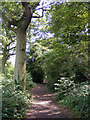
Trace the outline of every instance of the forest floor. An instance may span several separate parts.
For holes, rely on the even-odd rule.
[[[57,93],[51,93],[46,89],[46,85],[45,84],[42,84],[38,85],[34,88],[32,89],[31,94],[33,95],[33,99],[34,99],[32,107],[29,112],[28,112],[26,116],[28,117],[26,117],[27,119],[34,118],[75,118],[74,114],[72,112],[69,108],[60,106],[55,100],[55,94]]]

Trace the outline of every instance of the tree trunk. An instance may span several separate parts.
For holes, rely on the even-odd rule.
[[[26,82],[25,77],[25,68],[26,52],[26,32],[29,24],[30,24],[33,12],[33,11],[30,5],[29,6],[29,2],[22,2],[23,7],[25,8],[22,16],[20,19],[20,20],[17,21],[17,20],[12,19],[12,21],[9,21],[10,25],[18,26],[17,27],[17,32],[16,30],[17,35],[17,39],[16,52],[15,68],[14,71],[14,80],[18,81],[18,84],[21,80],[22,82],[22,84],[25,91],[25,80]],[[39,4],[39,2],[37,3],[35,7]]]
[[[3,53],[2,61],[2,65],[1,72],[4,74],[5,65],[7,60],[7,46],[5,46]]]
[[[19,81],[17,82],[21,81],[23,83],[21,83],[25,91],[25,67],[26,53],[26,32],[22,31],[24,30],[19,29],[17,32],[17,38],[16,53],[15,67],[14,74],[14,80]]]
[[[5,56],[3,56],[2,61],[2,66],[1,71],[4,75],[4,72],[6,60]]]

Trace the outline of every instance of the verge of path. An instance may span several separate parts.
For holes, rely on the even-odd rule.
[[[41,84],[39,85],[38,85],[34,88],[32,89],[31,94],[32,94],[34,99],[32,108],[30,110],[27,114],[26,117],[27,115],[27,119],[34,118],[74,118],[74,114],[73,116],[72,113],[68,108],[60,106],[55,100],[55,94],[57,93],[51,93],[47,91],[46,86],[45,84]]]

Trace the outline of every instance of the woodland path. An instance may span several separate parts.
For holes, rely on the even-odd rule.
[[[45,84],[42,84],[38,85],[34,88],[33,88],[31,92],[33,96],[34,99],[32,108],[30,110],[28,114],[27,112],[27,119],[34,118],[74,118],[74,116],[71,111],[67,108],[60,106],[55,100],[55,93],[51,93],[47,91],[46,86]]]

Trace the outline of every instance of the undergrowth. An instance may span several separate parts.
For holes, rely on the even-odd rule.
[[[57,81],[59,82],[55,84],[56,88],[55,86],[55,90],[57,90],[56,100],[57,99],[60,105],[61,104],[67,106],[71,108],[75,111],[79,118],[88,118],[90,113],[89,104],[90,93],[89,92],[89,83],[88,81],[79,83],[77,84],[73,82],[75,81],[68,80],[70,79],[63,77],[65,78],[61,78],[61,79]]]
[[[27,90],[25,92],[21,89],[20,88],[19,84],[15,84],[14,80],[13,79],[9,79],[4,76],[2,76],[2,118],[3,120],[6,119],[12,119],[10,118],[20,119],[25,118],[27,111],[31,108],[32,104],[32,100],[33,100],[29,90],[35,85],[31,82],[31,80],[29,81],[30,76],[26,77],[28,78],[27,87],[26,85]]]

